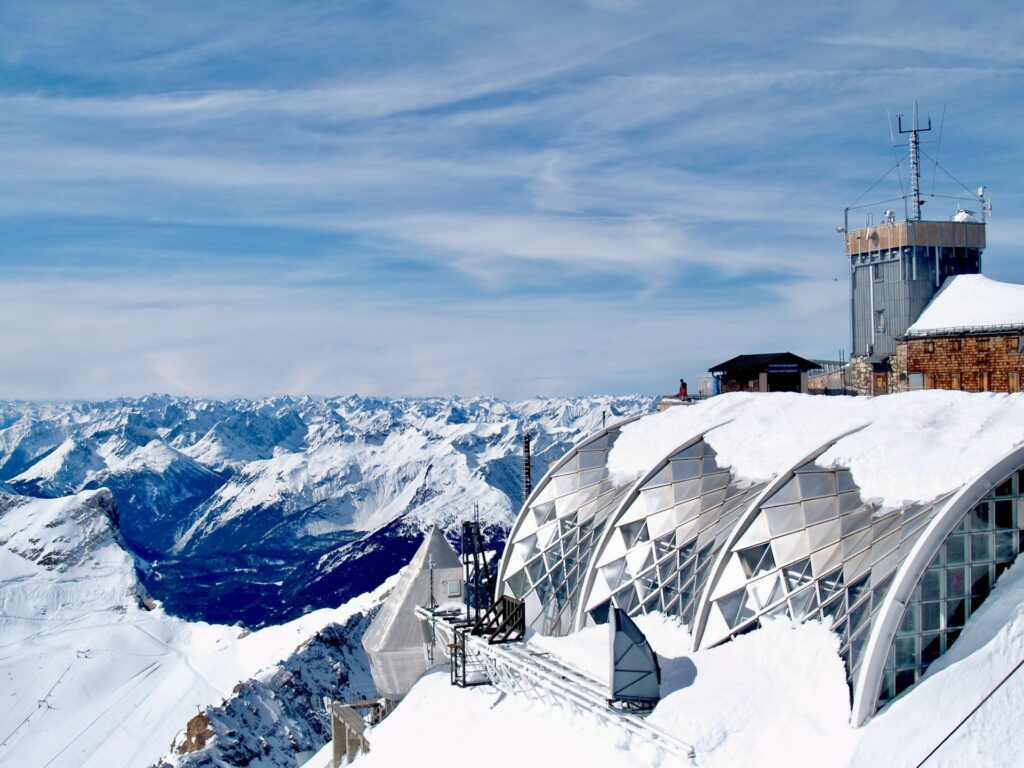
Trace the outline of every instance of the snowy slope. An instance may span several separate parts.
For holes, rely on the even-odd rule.
[[[167,615],[160,607],[147,611],[130,559],[111,520],[116,516],[110,493],[102,490],[55,500],[31,500],[0,494],[0,722],[0,764],[16,766],[142,766],[159,759],[184,723],[201,707],[226,699],[236,685],[291,654],[298,645],[330,625],[349,621],[376,605],[381,593],[367,595],[340,608],[313,612],[294,622],[248,634],[235,627],[186,622]],[[359,678],[358,668],[345,673]]]

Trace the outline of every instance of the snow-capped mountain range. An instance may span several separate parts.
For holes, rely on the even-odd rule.
[[[574,442],[609,420],[651,409],[649,397],[539,398],[515,403],[483,398],[384,399],[363,397],[244,400],[225,401],[153,396],[93,403],[0,403],[0,484],[23,496],[54,498],[102,488],[109,489],[116,504],[118,529],[135,560],[143,585],[173,613],[190,618],[258,626],[285,621],[316,607],[331,606],[375,587],[407,561],[422,532],[435,524],[450,530],[477,510],[494,544],[499,545],[521,502],[521,436],[532,435],[535,478]]]

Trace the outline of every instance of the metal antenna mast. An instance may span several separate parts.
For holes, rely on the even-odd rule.
[[[921,207],[922,203],[920,191],[920,133],[931,131],[932,125],[929,115],[927,128],[919,128],[918,123],[918,107],[915,101],[912,126],[905,130],[902,123],[903,115],[898,115],[899,134],[909,134],[909,150],[911,162],[911,193],[913,220],[921,221]]]

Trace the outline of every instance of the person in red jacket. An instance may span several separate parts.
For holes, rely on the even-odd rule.
[[[683,398],[688,396],[687,385],[684,379],[680,378],[680,387],[678,393],[674,396],[678,398]]]

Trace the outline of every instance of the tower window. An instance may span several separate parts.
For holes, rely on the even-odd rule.
[[[882,281],[882,272],[879,264],[876,263],[871,265],[872,275],[872,279],[875,281]]]
[[[885,316],[884,310],[877,310],[875,313],[875,323],[877,332],[884,332],[886,327]]]

